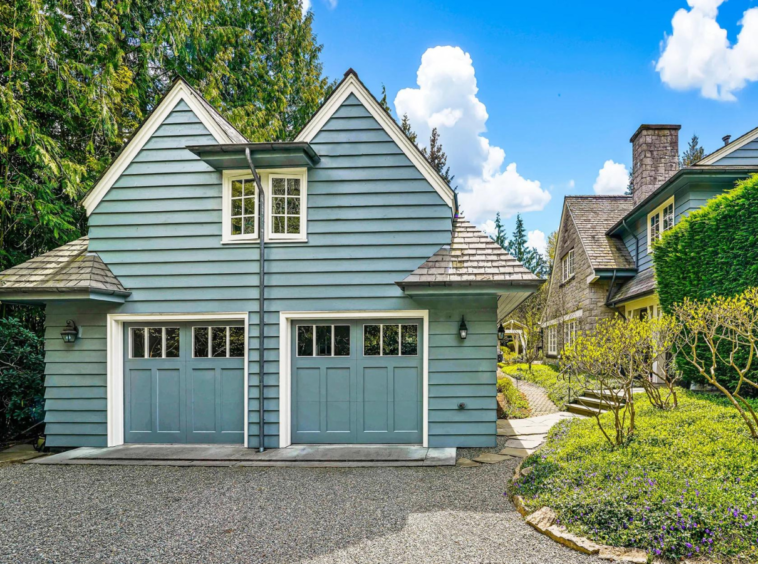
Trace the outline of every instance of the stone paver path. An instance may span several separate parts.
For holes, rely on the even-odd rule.
[[[559,412],[558,407],[549,399],[545,390],[540,386],[536,384],[522,380],[517,380],[506,374],[499,371],[499,378],[506,377],[510,378],[518,390],[525,394],[529,403],[532,417],[536,417],[555,413]]]
[[[499,454],[520,457],[525,457],[533,453],[544,441],[549,430],[560,421],[564,419],[577,417],[577,415],[566,412],[558,412],[549,414],[517,420],[498,420],[498,435],[508,437],[504,448]]]

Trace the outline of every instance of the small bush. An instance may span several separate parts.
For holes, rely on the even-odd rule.
[[[499,393],[503,394],[504,398],[503,415],[505,419],[522,419],[530,416],[530,411],[529,404],[525,395],[517,389],[510,378],[507,377],[497,380],[497,389]]]
[[[572,531],[604,544],[645,549],[655,555],[673,559],[702,556],[723,560],[740,557],[740,562],[758,562],[758,441],[751,440],[739,416],[723,399],[681,391],[679,409],[667,411],[654,408],[643,393],[637,396],[638,416],[636,433],[625,449],[612,448],[591,419],[575,420],[560,424],[551,431],[544,449],[524,461],[524,467],[533,467],[532,472],[518,480],[512,488],[525,498],[530,511],[547,505],[556,511],[562,524]]]
[[[501,346],[501,350],[503,357],[503,363],[508,364],[512,364],[517,360],[518,356],[513,350],[506,346]]]
[[[559,372],[555,366],[546,364],[536,365],[532,365],[531,372],[526,364],[515,364],[509,366],[503,365],[501,368],[502,372],[515,378],[528,381],[543,387],[547,392],[549,398],[557,407],[562,408],[568,403],[569,392],[569,382]],[[575,397],[578,387],[572,391],[572,397]]]
[[[42,420],[43,415],[44,371],[44,362],[43,339],[27,329],[15,318],[0,319],[0,441],[9,439],[29,427]]]

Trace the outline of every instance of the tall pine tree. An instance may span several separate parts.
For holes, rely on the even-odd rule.
[[[495,219],[495,235],[493,239],[499,246],[505,250],[507,250],[507,238],[505,233],[505,229],[501,219],[500,213],[498,212]]]
[[[686,150],[682,154],[680,158],[680,168],[692,166],[705,157],[704,148],[699,146],[699,140],[697,136],[693,134]]]

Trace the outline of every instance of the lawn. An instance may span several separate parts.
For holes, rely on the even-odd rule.
[[[681,391],[679,409],[663,412],[651,406],[644,394],[636,396],[637,430],[629,444],[622,448],[612,448],[597,428],[594,419],[566,421],[552,430],[543,449],[525,460],[524,467],[534,468],[513,485],[514,491],[524,497],[530,511],[545,506],[553,508],[567,529],[603,544],[642,548],[656,555],[671,558],[703,556],[731,562],[757,562],[758,556],[758,442],[751,439],[738,413],[719,398]]]
[[[546,364],[533,364],[530,372],[527,364],[500,364],[499,366],[502,372],[516,378],[528,381],[541,386],[546,390],[550,400],[560,408],[564,408],[568,401],[568,383],[553,366]]]

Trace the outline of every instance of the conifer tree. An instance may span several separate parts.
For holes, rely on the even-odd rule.
[[[704,148],[699,146],[699,140],[697,135],[693,135],[686,150],[682,154],[680,158],[680,168],[692,166],[705,157]]]
[[[505,233],[505,229],[501,219],[500,213],[498,212],[495,219],[495,236],[493,239],[499,246],[505,250],[507,250],[507,238]]]

